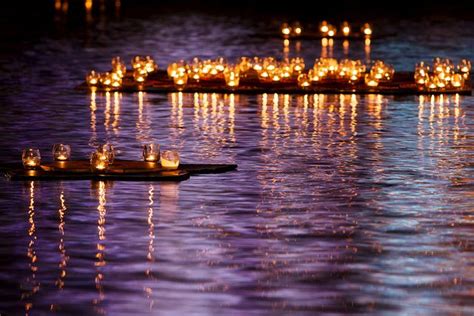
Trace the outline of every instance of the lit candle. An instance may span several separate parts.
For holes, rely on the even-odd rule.
[[[454,74],[451,80],[451,85],[455,88],[459,88],[463,87],[464,83],[464,79],[462,75],[460,74]]]
[[[179,156],[178,152],[169,150],[168,150],[161,152],[161,164],[164,169],[173,170],[177,169],[179,165]]]
[[[292,72],[298,74],[304,71],[305,67],[305,63],[303,58],[301,57],[291,58],[290,62],[292,66]]]
[[[302,88],[306,88],[310,86],[311,84],[310,79],[309,81],[308,75],[303,73],[304,74],[300,74],[297,79],[298,85],[298,86]]]
[[[344,36],[349,36],[350,34],[350,26],[348,22],[347,21],[343,22],[343,23],[341,28]]]
[[[173,78],[174,84],[179,88],[177,89],[181,89],[187,84],[188,78],[188,77],[187,73],[183,72],[178,72]]]
[[[144,161],[149,162],[156,162],[160,160],[160,145],[151,143],[152,144],[145,144],[143,147],[143,155]]]
[[[326,36],[329,30],[329,26],[327,22],[328,21],[322,21],[320,25],[320,31],[324,37],[325,36]]]
[[[93,70],[91,71],[90,71],[86,78],[86,81],[89,86],[96,86],[98,84],[99,80],[99,74],[98,74]]]
[[[144,83],[146,79],[147,75],[138,70],[135,70],[133,74],[133,77],[136,82],[140,84],[140,83]]]
[[[107,155],[101,152],[97,151],[91,155],[90,163],[92,170],[97,171],[102,171],[106,170],[109,166],[109,160]]]
[[[55,144],[52,151],[54,160],[61,161],[65,161],[70,159],[71,149],[69,145],[59,144]]]
[[[379,85],[379,81],[374,77],[370,74],[366,74],[365,79],[365,84],[370,87],[377,87]]]
[[[300,36],[302,32],[302,28],[299,22],[295,22],[292,27],[293,32],[295,36]]]
[[[97,149],[97,152],[102,154],[105,158],[106,157],[109,163],[109,164],[113,164],[115,157],[115,149],[111,144],[107,143],[105,144],[99,145]]]
[[[372,29],[369,23],[365,23],[362,28],[362,31],[365,36],[370,37],[372,34]]]
[[[239,85],[240,79],[240,69],[239,65],[229,65],[225,68],[224,73],[224,78],[227,86],[232,87],[236,87]]]
[[[41,162],[41,158],[39,149],[31,148],[27,148],[29,149],[24,149],[22,153],[22,161],[25,168],[29,169],[33,169],[39,167]]]
[[[288,37],[290,35],[291,31],[291,29],[287,23],[283,23],[281,27],[281,32],[284,37]]]

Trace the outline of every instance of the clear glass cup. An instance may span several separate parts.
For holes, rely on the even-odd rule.
[[[160,145],[151,143],[152,144],[145,144],[143,147],[143,155],[144,161],[149,162],[158,162],[160,159]]]
[[[100,153],[104,154],[107,157],[109,164],[113,164],[113,163],[115,159],[115,149],[111,144],[107,143],[105,144],[103,144],[98,147],[97,152]]]
[[[170,150],[166,150],[161,153],[161,164],[164,169],[173,170],[177,169],[179,165],[179,155],[177,151]]]
[[[227,86],[233,88],[231,87],[235,87],[239,86],[240,78],[240,69],[239,65],[229,65],[225,68],[224,73],[224,78]]]
[[[59,161],[65,161],[70,159],[71,153],[71,148],[69,145],[61,144],[55,144],[53,147],[52,151],[54,160]]]
[[[22,155],[22,161],[25,168],[30,169],[34,169],[40,166],[41,161],[41,157],[39,149],[33,148],[28,148],[23,150]]]
[[[92,153],[90,161],[91,169],[94,171],[104,171],[108,169],[110,162],[108,158],[108,155],[100,151],[95,151],[97,152]]]

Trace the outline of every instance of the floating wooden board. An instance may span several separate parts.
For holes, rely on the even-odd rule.
[[[328,80],[322,81],[307,88],[302,88],[298,86],[295,78],[284,82],[275,83],[271,82],[260,82],[257,76],[256,72],[252,71],[245,77],[240,78],[240,85],[234,88],[230,88],[226,86],[223,78],[218,78],[211,80],[200,80],[198,83],[190,79],[184,88],[178,89],[167,75],[166,71],[160,70],[149,75],[145,83],[140,85],[134,81],[132,75],[128,72],[124,78],[122,86],[116,91],[129,92],[133,92],[142,91],[160,93],[168,93],[181,91],[188,93],[224,93],[247,94],[277,93],[290,94],[307,94],[316,93],[339,94],[374,94],[397,95],[443,94],[453,94],[472,95],[471,81],[467,81],[462,89],[448,89],[441,91],[438,90],[434,91],[420,90],[415,83],[411,72],[396,72],[392,81],[388,82],[381,82],[378,87],[367,87],[362,79],[354,84],[352,84],[338,80]],[[77,89],[89,90],[90,89],[84,81]],[[99,86],[97,91],[109,91],[109,90]]]
[[[57,162],[43,164],[40,168],[32,170],[24,169],[21,164],[4,164],[0,166],[0,171],[10,180],[17,181],[46,180],[110,180],[133,181],[180,181],[188,179],[192,175],[214,173],[220,173],[235,170],[238,166],[234,164],[181,164],[177,170],[169,170],[163,169],[160,165],[141,161],[116,160],[106,172],[96,172],[92,171],[88,160],[81,160],[77,161]]]

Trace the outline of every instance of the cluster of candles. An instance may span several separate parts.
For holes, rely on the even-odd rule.
[[[379,60],[374,61],[368,73],[366,72],[367,68],[365,64],[360,60],[356,60],[344,59],[338,62],[338,60],[334,58],[319,58],[321,59],[316,59],[313,68],[306,74],[301,74],[298,78],[298,83],[300,87],[308,87],[312,84],[325,80],[342,80],[354,84],[363,78],[366,85],[370,87],[374,87],[378,86],[379,82],[385,81],[389,81],[393,78],[394,72],[394,67]]]
[[[338,31],[344,36],[350,36],[351,32],[352,32],[351,25],[346,21],[343,22],[338,30],[336,26],[330,24],[326,21],[322,21],[319,25],[319,32],[322,37],[333,37],[337,35]],[[303,29],[299,21],[292,24],[284,23],[281,26],[281,33],[285,38],[292,37],[297,37],[302,35]],[[361,33],[367,38],[372,35],[372,28],[369,23],[365,23],[361,28]]]
[[[160,163],[163,169],[174,170],[178,168],[179,164],[179,155],[177,151],[167,150],[160,152],[160,145],[151,143],[143,145],[143,160],[150,163]],[[110,144],[104,144],[99,146],[91,155],[90,161],[91,169],[95,171],[105,171],[114,163],[115,157],[115,148]],[[35,169],[39,167],[41,163],[41,157],[39,149],[31,148],[23,149],[22,157],[22,161],[25,168],[30,169]],[[54,160],[62,162],[69,160],[71,156],[71,148],[69,145],[61,144],[54,144],[52,152]]]
[[[352,60],[346,59],[339,61],[333,58],[320,58],[315,60],[313,68],[305,73],[305,62],[303,58],[299,57],[278,61],[273,57],[267,57],[263,58],[257,57],[252,58],[246,57],[241,57],[237,64],[227,64],[223,58],[218,58],[214,60],[206,60],[202,61],[195,57],[189,64],[182,60],[171,64],[167,68],[168,76],[174,80],[175,85],[182,89],[190,80],[197,82],[204,80],[224,79],[227,86],[232,88],[239,86],[241,77],[246,77],[251,70],[256,73],[260,82],[275,83],[281,82],[296,81],[300,87],[309,87],[311,84],[329,79],[343,80],[353,84],[364,78],[367,85],[373,87],[377,86],[382,81],[388,81],[392,79],[394,72],[393,67],[381,61],[375,61],[370,69],[369,73],[366,73],[366,67],[361,60]]]
[[[416,65],[414,76],[415,81],[420,89],[425,90],[442,90],[448,88],[460,89],[464,87],[465,80],[469,79],[471,68],[471,62],[463,58],[456,67],[450,59],[435,58],[433,61],[432,67],[425,62],[421,62]]]
[[[93,70],[86,76],[86,81],[89,86],[94,87],[99,85],[107,89],[119,89],[122,85],[122,80],[126,73],[127,69],[125,64],[120,57],[114,57],[111,62],[112,70],[104,73],[98,73]],[[158,64],[149,56],[136,56],[132,59],[131,64],[133,71],[133,78],[138,83],[143,83],[149,74],[158,70]]]

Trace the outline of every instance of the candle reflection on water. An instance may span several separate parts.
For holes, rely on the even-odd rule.
[[[58,248],[60,252],[60,260],[59,264],[60,272],[59,276],[56,281],[56,285],[59,289],[63,289],[65,284],[65,279],[67,275],[66,269],[68,264],[69,258],[67,254],[66,249],[64,238],[65,234],[65,217],[67,208],[66,203],[64,192],[62,189],[60,196],[60,208],[58,209],[59,221],[58,229],[60,234],[60,239]]]
[[[152,268],[154,264],[155,260],[155,254],[154,241],[155,237],[154,210],[154,186],[150,184],[148,192],[149,196],[148,197],[149,202],[148,205],[148,211],[147,222],[149,226],[148,231],[148,236],[149,240],[148,245],[148,250],[146,258],[147,262],[148,262],[147,267],[145,274],[150,281],[155,281],[156,279],[153,273]],[[149,286],[145,286],[144,291],[146,296],[149,301],[149,310],[152,311],[154,303],[153,294],[153,289]]]
[[[106,215],[107,211],[106,206],[107,201],[106,200],[106,182],[102,181],[96,182],[91,184],[98,187],[95,188],[98,200],[98,204],[97,209],[98,213],[97,228],[97,232],[98,238],[96,247],[97,251],[96,256],[96,261],[94,264],[96,268],[96,275],[94,280],[98,294],[97,298],[93,300],[93,304],[96,305],[96,311],[101,314],[104,314],[104,309],[101,305],[105,298],[105,294],[103,285],[104,277],[104,270],[107,263],[105,259],[105,254],[106,248],[105,244],[106,236],[106,230],[105,226],[106,222]]]

